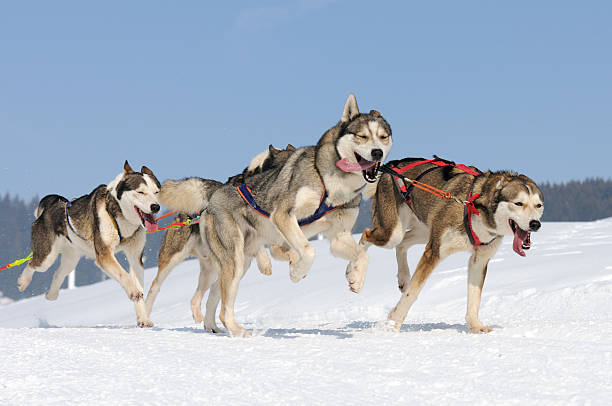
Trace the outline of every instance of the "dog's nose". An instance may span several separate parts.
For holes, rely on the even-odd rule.
[[[160,205],[156,204],[151,204],[150,208],[153,213],[155,213],[159,212],[160,208]]]
[[[530,231],[537,231],[540,229],[541,225],[540,221],[536,220],[531,220],[529,223]]]
[[[383,151],[380,149],[373,149],[371,152],[372,159],[376,161],[380,161],[382,159],[383,155]]]

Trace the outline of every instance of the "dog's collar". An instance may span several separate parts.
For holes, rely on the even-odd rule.
[[[324,191],[319,206],[313,214],[305,218],[298,220],[298,225],[301,227],[305,226],[319,219],[330,212],[342,207],[345,205],[331,206],[326,203],[327,197],[327,192],[324,186]],[[267,218],[270,218],[270,213],[266,211],[257,204],[249,187],[245,184],[239,184],[236,188],[241,197],[257,212]]]
[[[65,221],[68,226],[72,231],[75,234],[80,238],[84,240],[88,240],[87,239],[80,235],[72,225],[69,216],[68,212],[68,208],[70,207],[72,202],[68,201],[67,201],[65,205]],[[70,239],[68,235],[67,237],[70,242]]]

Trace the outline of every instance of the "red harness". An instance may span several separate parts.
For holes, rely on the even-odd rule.
[[[425,175],[439,167],[445,167],[450,166],[459,169],[468,174],[475,176],[468,191],[466,198],[464,212],[464,226],[469,239],[473,246],[487,245],[488,243],[482,243],[472,228],[472,215],[478,215],[480,214],[473,201],[478,198],[481,194],[472,194],[473,188],[477,177],[481,175],[481,172],[474,170],[463,164],[457,164],[443,160],[439,158],[424,160],[413,162],[401,168],[391,167],[393,171],[400,175],[411,169],[424,164],[432,164],[437,166],[433,168],[430,168],[417,176],[414,180],[418,181]],[[395,180],[404,198],[407,205],[412,208],[412,202],[410,196],[413,188],[413,184],[407,187],[404,181],[400,182],[401,178],[395,175]]]

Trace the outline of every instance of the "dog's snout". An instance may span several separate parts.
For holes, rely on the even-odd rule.
[[[153,213],[155,213],[159,212],[160,208],[160,205],[156,204],[151,204],[150,208]]]
[[[383,152],[382,149],[372,149],[371,153],[372,159],[376,161],[380,161],[381,160],[383,156]]]
[[[536,220],[531,220],[529,223],[530,230],[533,231],[537,231],[540,229],[541,225],[540,221]]]

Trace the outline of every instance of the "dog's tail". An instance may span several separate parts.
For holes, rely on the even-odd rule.
[[[43,198],[39,203],[37,207],[34,212],[35,219],[37,219],[43,214],[44,210],[57,203],[60,202],[64,204],[68,202],[68,200],[62,196],[53,194],[55,195],[48,195]]]
[[[160,202],[164,205],[174,210],[188,214],[201,213],[208,205],[209,200],[212,195],[223,183],[212,180],[204,179],[197,177],[193,177],[180,180],[168,180],[163,183],[160,192]]]

